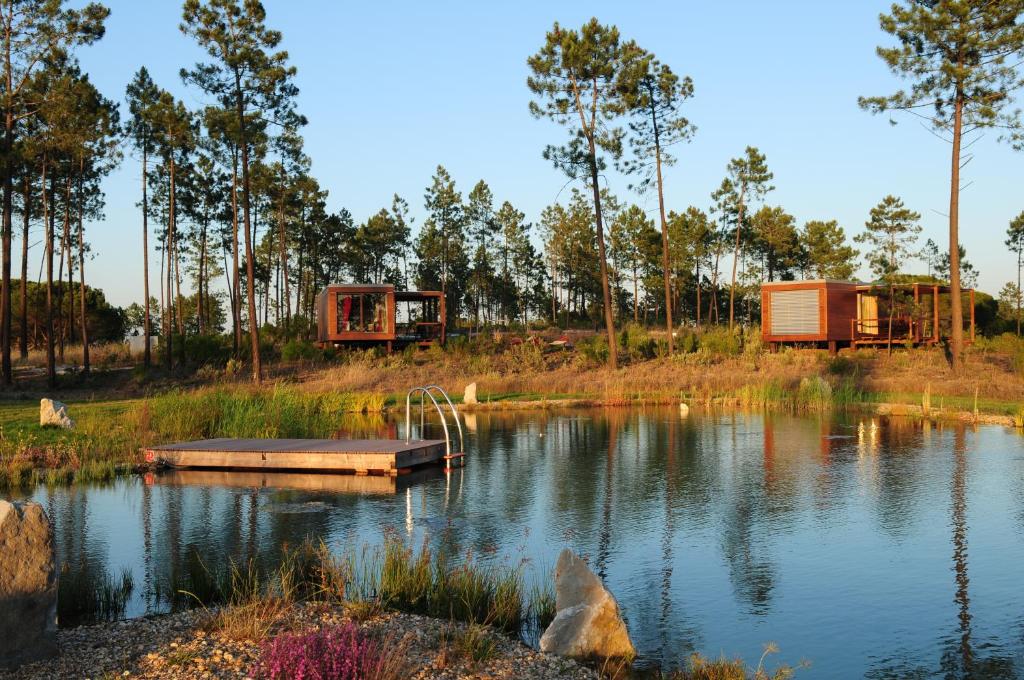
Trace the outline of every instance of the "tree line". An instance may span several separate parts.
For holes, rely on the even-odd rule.
[[[205,60],[181,71],[182,82],[205,101],[192,110],[141,67],[126,88],[123,108],[97,91],[75,59],[75,50],[102,39],[108,10],[95,2],[75,11],[59,0],[0,0],[3,45],[3,210],[0,350],[4,383],[12,382],[11,348],[26,356],[30,343],[45,347],[51,382],[66,343],[81,342],[89,370],[90,319],[86,268],[91,252],[84,225],[103,219],[102,179],[121,162],[138,163],[143,302],[128,311],[144,338],[144,363],[155,362],[149,337],[161,334],[161,359],[169,367],[184,360],[185,338],[230,331],[231,352],[249,356],[255,381],[261,379],[261,326],[279,337],[311,336],[317,292],[329,282],[348,280],[445,291],[449,320],[473,325],[550,322],[604,325],[613,367],[617,360],[615,327],[625,322],[662,323],[670,334],[681,322],[739,324],[757,312],[757,286],[761,280],[853,277],[859,253],[836,220],[799,221],[782,207],[768,202],[775,180],[764,153],[751,145],[729,162],[707,206],[674,210],[666,202],[664,167],[675,164],[679,150],[697,131],[683,111],[695,84],[615,28],[593,19],[577,30],[555,24],[528,62],[531,115],[561,124],[566,137],[542,153],[573,184],[564,200],[544,208],[535,222],[479,179],[465,194],[440,164],[423,193],[423,224],[415,226],[408,202],[399,196],[360,223],[346,210],[328,211],[326,191],[313,176],[300,131],[307,121],[297,109],[296,70],[258,0],[185,0],[180,30],[206,52]],[[957,239],[960,139],[973,130],[995,126],[1016,146],[1024,137],[1009,95],[1022,84],[1013,56],[1024,50],[1024,0],[996,3],[977,0],[905,1],[879,20],[899,44],[878,54],[913,86],[889,96],[860,99],[861,106],[874,112],[902,111],[922,118],[951,143],[950,249],[930,241],[916,251],[919,216],[890,195],[873,208],[859,241],[872,274],[889,281],[914,256],[957,291],[977,277]],[[44,296],[30,295],[29,231],[42,228]],[[609,165],[631,179],[629,199],[614,195],[601,181]],[[955,293],[951,307],[954,362],[958,361],[962,311]],[[12,277],[14,222],[20,225],[20,278]],[[1002,295],[1020,318],[1020,283]],[[1007,240],[1020,265],[1024,228]],[[658,199],[651,215],[637,203],[648,193]]]

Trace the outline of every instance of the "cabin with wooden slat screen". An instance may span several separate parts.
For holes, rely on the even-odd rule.
[[[835,349],[839,343],[850,343],[853,329],[848,321],[855,316],[857,303],[856,282],[820,280],[768,282],[761,285],[762,339],[771,345],[778,343],[827,343],[830,349]]]
[[[835,352],[839,347],[901,344],[906,345],[935,344],[950,335],[948,313],[950,288],[941,284],[916,282],[898,283],[891,288],[887,285],[821,279],[817,280],[769,282],[763,283],[761,290],[762,338],[773,350],[782,344],[825,346]],[[963,289],[964,309],[969,316],[965,321],[965,338],[972,342],[975,333],[974,292],[970,289]]]
[[[363,346],[385,345],[388,350],[412,344],[426,346],[436,343],[443,344],[446,338],[444,294],[439,291],[396,291],[392,284],[330,284],[317,295],[317,340],[322,347]]]

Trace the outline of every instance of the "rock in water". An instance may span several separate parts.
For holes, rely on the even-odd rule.
[[[474,382],[466,386],[464,393],[463,404],[477,404],[477,384]]]
[[[633,658],[636,652],[616,601],[600,580],[587,566],[584,561],[566,548],[560,555],[555,569],[556,587],[556,616],[540,639],[540,651],[576,658]]]
[[[12,669],[22,664],[56,654],[56,619],[57,591],[51,530],[42,506],[37,503],[0,501],[0,669]]]
[[[59,401],[46,398],[42,398],[40,404],[40,426],[47,426],[51,425],[60,427],[69,430],[74,428],[74,422],[68,414],[66,404]]]

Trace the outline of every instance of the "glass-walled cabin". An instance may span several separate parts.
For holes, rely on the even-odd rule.
[[[317,339],[322,346],[368,346],[384,344],[390,350],[394,344],[402,346],[414,343],[422,346],[445,341],[445,310],[443,293],[436,291],[397,291],[391,284],[332,284],[322,289],[317,299]]]

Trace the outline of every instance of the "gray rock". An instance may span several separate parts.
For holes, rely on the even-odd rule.
[[[540,642],[541,651],[575,658],[633,658],[636,652],[616,601],[600,580],[587,566],[584,561],[566,548],[560,555],[555,569],[556,587],[556,616],[542,636]]]
[[[24,502],[12,503],[0,500],[0,669],[11,669],[25,663],[55,655],[57,651],[56,640],[56,623],[57,589],[51,529],[43,508],[38,503]]]
[[[477,395],[477,384],[474,382],[466,386],[464,393],[463,404],[478,404]]]
[[[59,401],[46,398],[42,398],[40,404],[40,426],[55,426],[70,430],[74,428],[74,421],[68,414],[67,406],[63,403]]]

